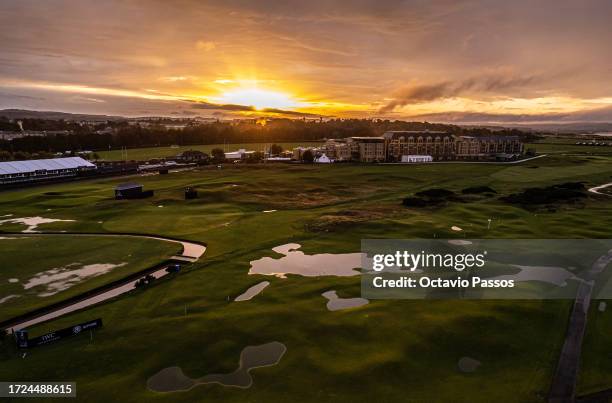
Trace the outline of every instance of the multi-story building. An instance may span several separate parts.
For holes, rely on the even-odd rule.
[[[438,131],[391,131],[384,133],[383,137],[386,145],[386,160],[390,162],[400,162],[403,155],[427,155],[431,156],[433,160],[450,160],[454,159],[455,150],[454,147],[454,136],[446,132]]]
[[[486,136],[482,137],[464,136],[458,136],[455,140],[456,159],[489,159],[493,158],[502,159],[510,159],[518,157],[524,153],[524,145],[518,136]]]
[[[457,136],[441,131],[388,131],[381,137],[352,137],[345,139],[332,139],[327,141],[324,147],[325,154],[336,161],[384,162],[417,162],[454,160],[515,159],[524,153],[523,144],[518,136]],[[421,156],[428,158],[417,158]]]
[[[386,151],[385,143],[385,139],[381,137],[350,137],[346,140],[351,153],[351,159],[362,162],[383,162],[386,160],[385,149]]]
[[[349,161],[352,159],[351,148],[345,139],[328,139],[324,145],[325,153],[328,157],[336,161]]]

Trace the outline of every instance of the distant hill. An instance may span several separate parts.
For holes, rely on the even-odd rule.
[[[51,111],[38,111],[15,109],[4,109],[0,111],[0,116],[3,116],[9,119],[37,119],[60,120],[82,120],[97,121],[120,120],[124,120],[125,118],[120,116],[85,114],[79,114]]]

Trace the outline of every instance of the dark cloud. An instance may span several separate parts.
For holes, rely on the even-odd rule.
[[[604,107],[580,111],[561,113],[511,114],[513,113],[502,114],[467,112],[447,112],[415,115],[410,118],[433,122],[467,124],[500,124],[556,123],[561,124],[565,123],[590,122],[612,122],[612,107]]]
[[[393,111],[396,108],[411,104],[434,101],[440,99],[469,95],[486,95],[502,92],[509,96],[509,91],[519,89],[534,83],[534,76],[522,77],[510,77],[498,75],[500,76],[489,76],[473,78],[458,82],[444,82],[432,84],[416,85],[403,88],[396,92],[393,99],[380,108],[379,112],[384,113]]]
[[[302,117],[325,117],[325,115],[315,114],[303,112],[279,109],[277,108],[267,108],[257,109],[253,106],[249,106],[232,104],[218,104],[203,102],[198,102],[193,104],[193,109],[198,109],[222,111],[241,112],[259,112],[263,114],[278,114],[287,116]]]

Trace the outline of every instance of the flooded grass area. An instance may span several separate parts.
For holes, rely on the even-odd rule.
[[[0,299],[5,299],[0,310],[0,319],[6,319],[52,303],[138,271],[154,265],[181,250],[180,244],[168,244],[161,241],[146,239],[109,238],[93,240],[87,237],[30,235],[7,240],[0,240],[0,253],[2,260],[0,267]],[[6,300],[9,295],[20,296]]]
[[[537,401],[545,395],[556,364],[570,307],[570,301],[377,301],[360,307],[329,313],[323,291],[336,291],[339,298],[359,298],[358,256],[334,267],[339,255],[359,255],[361,238],[434,238],[461,240],[487,238],[607,238],[612,227],[612,198],[590,194],[581,206],[563,206],[555,212],[534,212],[496,199],[534,186],[545,187],[568,181],[565,175],[590,187],[610,182],[612,158],[575,162],[557,156],[528,162],[537,169],[519,166],[434,164],[404,166],[350,165],[321,166],[287,165],[235,166],[137,178],[146,189],[155,189],[155,196],[147,200],[113,200],[113,187],[123,179],[111,178],[0,193],[0,214],[14,214],[0,219],[40,216],[77,221],[42,224],[38,229],[146,233],[207,243],[206,256],[171,281],[32,327],[33,335],[102,316],[105,325],[93,338],[79,337],[40,349],[24,358],[9,356],[0,367],[0,378],[20,380],[51,379],[60,366],[62,376],[88,386],[79,390],[79,397],[92,402],[112,400],[112,394],[124,396],[126,401],[193,401],[262,402],[290,399],[297,401],[331,401],[339,395],[350,401],[385,399],[424,401],[434,393],[440,401],[454,401],[458,395],[479,391],[472,401]],[[162,260],[164,243],[142,244],[142,253],[132,253],[127,238],[116,244],[109,240],[74,239],[47,243],[18,239],[0,239],[0,251],[10,264],[1,266],[0,299],[17,294],[1,304],[0,315],[23,311],[39,300],[52,301],[133,268],[133,261]],[[233,374],[244,346],[259,346],[272,340],[280,340],[289,350],[277,365],[250,372],[254,380],[249,389],[215,385],[200,386],[178,393],[158,393],[146,388],[147,381],[162,369],[177,365],[189,382],[211,374]],[[86,264],[129,263],[49,297],[24,296],[22,283],[38,273],[76,262]],[[610,309],[600,313],[595,305],[596,316],[590,317],[581,391],[607,385],[611,371],[608,355],[610,342]],[[473,186],[490,186],[498,195],[444,204],[434,210],[403,207],[403,198],[431,188],[445,188],[456,193]],[[265,280],[274,283],[249,302],[235,303],[232,299]],[[458,361],[465,356],[481,361],[483,365],[470,374],[458,371]],[[196,187],[199,199],[184,201],[184,187]],[[20,232],[28,227],[6,222],[0,230]],[[55,251],[64,256],[42,266]],[[266,276],[285,274],[287,279],[277,280]],[[253,265],[260,274],[247,275]],[[170,255],[178,252],[181,246],[176,244]],[[85,261],[79,253],[93,257]]]

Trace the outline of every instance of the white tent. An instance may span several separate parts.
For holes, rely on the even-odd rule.
[[[331,163],[334,161],[330,159],[330,158],[325,155],[327,154],[323,154],[314,160],[315,163]]]

